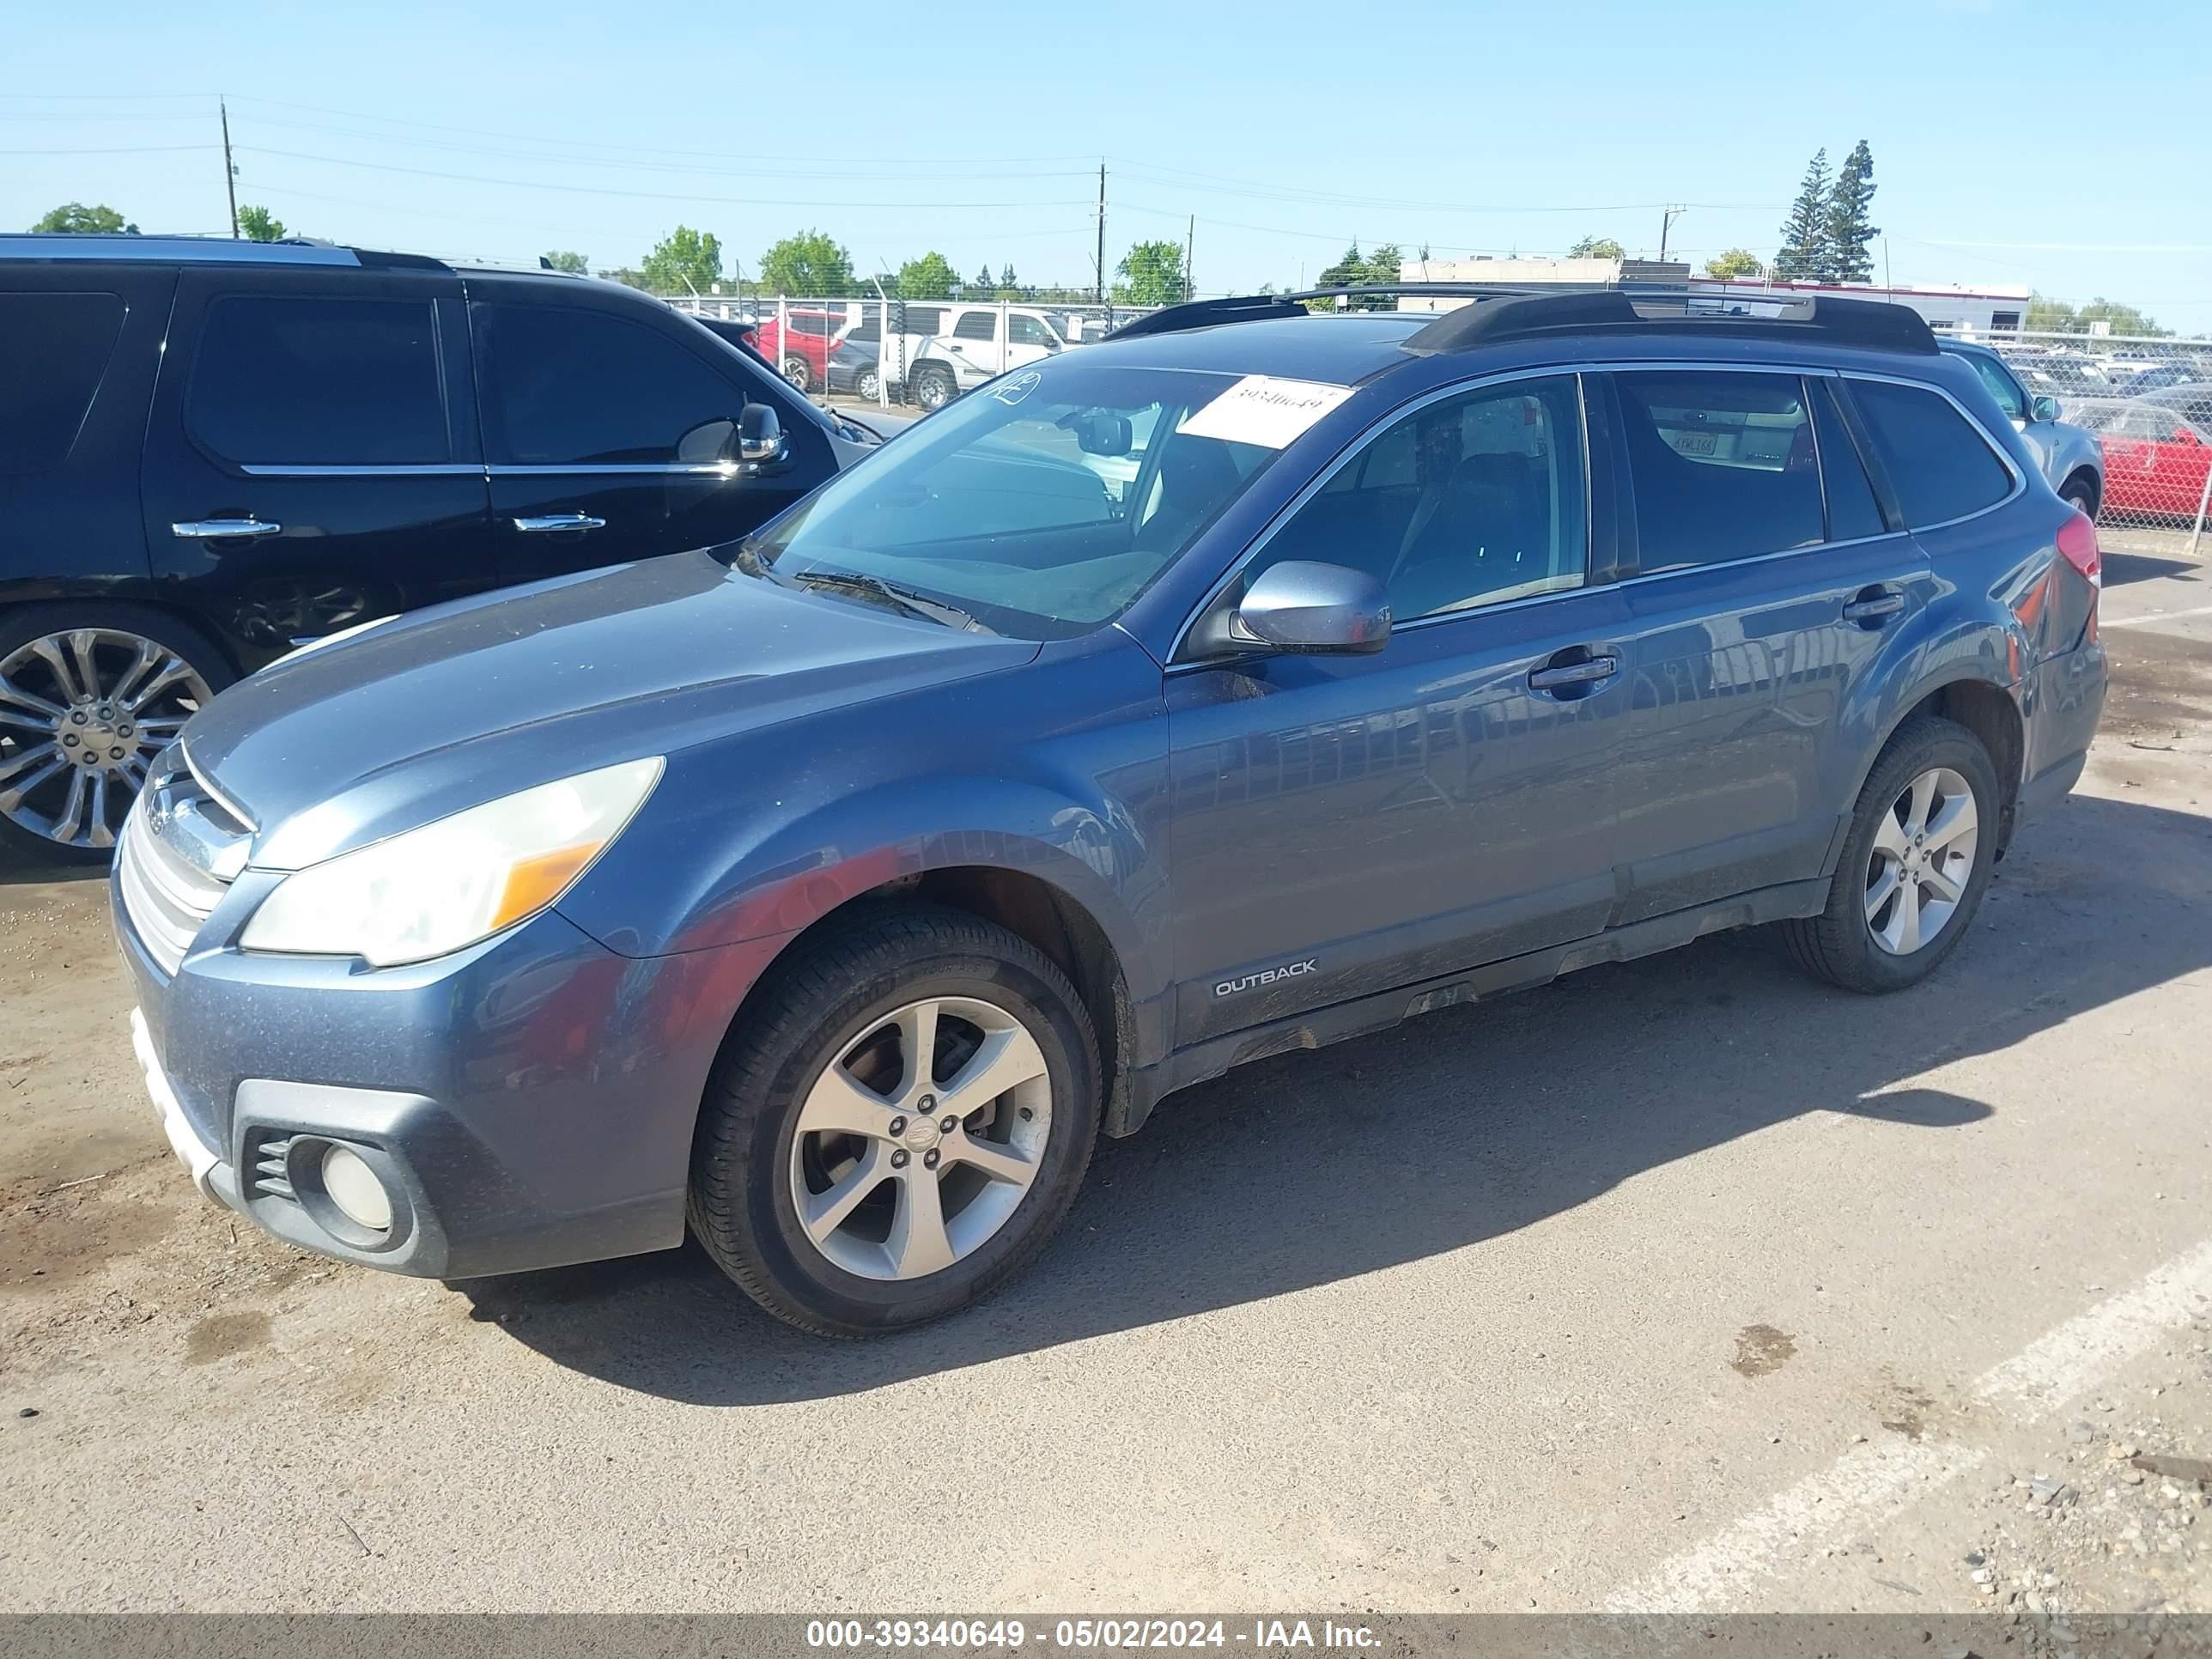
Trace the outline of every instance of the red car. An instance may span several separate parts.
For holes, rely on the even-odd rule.
[[[788,313],[790,336],[787,343],[778,318],[774,311],[765,312],[753,335],[752,347],[779,369],[787,382],[801,392],[817,392],[826,385],[830,351],[848,325],[845,316],[827,311],[792,309]]]
[[[2068,411],[2068,416],[2098,434],[2102,450],[2106,472],[2104,507],[2106,513],[2193,518],[2204,495],[2208,471],[2212,470],[2212,437],[2176,412],[2141,400]]]

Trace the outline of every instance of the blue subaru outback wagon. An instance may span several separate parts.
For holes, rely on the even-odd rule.
[[[2055,495],[1977,377],[1905,310],[1826,298],[1718,313],[1613,291],[1476,295],[1455,310],[1315,315],[1276,298],[1190,304],[1001,380],[921,423],[742,543],[575,574],[368,626],[277,663],[214,699],[158,764],[122,836],[112,894],[140,1003],[133,1038],[172,1141],[203,1190],[288,1241],[368,1267],[461,1278],[666,1248],[686,1231],[769,1310],[814,1332],[857,1335],[945,1315],[1014,1273],[1069,1210],[1097,1135],[1133,1133],[1164,1095],[1240,1063],[1740,927],[1774,925],[1805,969],[1859,993],[1911,988],[1957,947],[2019,823],[2075,782],[2106,695],[2094,530]]]

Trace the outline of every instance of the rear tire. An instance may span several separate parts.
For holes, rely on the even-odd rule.
[[[848,1338],[878,1334],[942,1317],[986,1295],[1034,1258],[1066,1213],[1082,1182],[1097,1132],[1100,1071],[1091,1021],[1075,991],[1049,959],[1020,937],[961,911],[905,904],[872,906],[798,946],[741,1013],[707,1091],[695,1143],[689,1202],[690,1228],[717,1265],[769,1313],[817,1334]],[[911,1054],[927,1043],[929,1064],[917,1069]]]
[[[1989,881],[1996,848],[1999,793],[1995,769],[1981,741],[1965,726],[1937,716],[1916,716],[1890,738],[1862,791],[1825,909],[1819,916],[1781,922],[1781,934],[1795,962],[1808,974],[1844,989],[1871,994],[1902,989],[1928,976],[1954,950],[1970,927]]]
[[[881,396],[881,379],[878,370],[871,368],[860,371],[855,379],[856,392],[860,399],[872,403],[879,402]]]
[[[32,605],[0,613],[0,855],[27,862],[101,864],[112,859],[114,836],[152,760],[173,739],[184,720],[236,678],[223,653],[198,629],[156,609],[123,604],[67,603]]]
[[[811,392],[811,367],[804,357],[793,356],[785,357],[781,368],[782,377],[793,389],[803,394]]]

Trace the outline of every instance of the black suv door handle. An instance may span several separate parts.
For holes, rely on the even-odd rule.
[[[1905,597],[1895,589],[1885,586],[1875,586],[1864,590],[1854,599],[1843,607],[1842,615],[1844,619],[1863,623],[1879,624],[1882,620],[1899,613],[1905,607]]]
[[[1608,655],[1596,655],[1580,661],[1535,669],[1528,674],[1528,682],[1532,690],[1550,690],[1565,687],[1596,683],[1611,678],[1619,672],[1618,658]]]

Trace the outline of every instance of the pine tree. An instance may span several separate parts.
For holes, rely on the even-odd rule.
[[[990,268],[986,264],[981,267],[971,286],[973,292],[977,295],[988,295],[994,286]]]
[[[1825,216],[1825,234],[1829,280],[1860,283],[1872,280],[1873,268],[1867,247],[1881,232],[1869,222],[1869,210],[1875,189],[1870,149],[1863,138],[1850,151],[1838,174],[1829,197]]]
[[[1010,289],[1018,289],[1018,286],[1014,268],[1009,262],[1003,265],[1000,277],[1000,285],[1003,288]]]
[[[1826,230],[1831,191],[1829,168],[1824,148],[1818,151],[1807,169],[1800,191],[1782,228],[1783,242],[1772,264],[1777,277],[1818,280],[1826,278],[1830,264]]]

